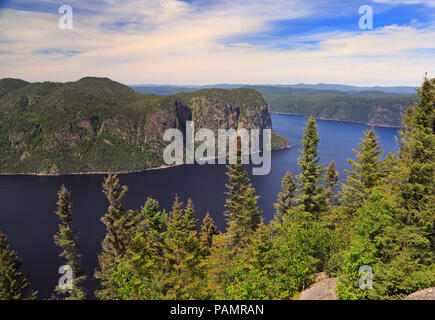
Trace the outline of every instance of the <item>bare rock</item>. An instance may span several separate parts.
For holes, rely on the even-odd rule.
[[[326,273],[323,272],[316,274],[316,283],[312,284],[308,289],[303,291],[300,296],[298,300],[338,300],[336,292],[336,279],[332,278],[328,278]]]
[[[411,294],[407,296],[404,300],[435,300],[435,287],[431,287],[433,288],[430,288],[418,291]]]

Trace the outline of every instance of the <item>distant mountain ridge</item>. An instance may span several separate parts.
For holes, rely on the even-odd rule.
[[[130,86],[135,90],[142,93],[151,93],[161,95],[175,94],[181,92],[191,92],[203,88],[218,87],[228,89],[241,87],[253,89],[259,91],[265,99],[271,112],[297,114],[314,117],[318,119],[349,121],[380,126],[399,127],[408,106],[417,100],[417,95],[414,87],[359,87],[329,84],[308,85],[304,84],[290,85],[232,85],[221,84],[213,86],[164,86],[160,85],[138,86]]]
[[[414,94],[417,87],[407,86],[391,86],[387,87],[383,86],[356,86],[337,84],[324,84],[326,83],[310,84],[299,83],[297,84],[277,84],[273,85],[267,84],[259,84],[255,85],[243,84],[225,84],[203,85],[166,85],[144,84],[129,85],[132,89],[149,90],[145,93],[153,93],[158,94],[157,91],[161,90],[170,89],[181,93],[184,90],[195,90],[211,88],[231,89],[238,88],[274,87],[279,88],[309,89],[322,90],[334,90],[346,92],[377,91],[386,92],[386,93],[409,94]]]
[[[205,89],[194,92],[163,96],[141,94],[122,84],[106,78],[86,77],[74,82],[60,83],[48,82],[30,83],[17,79],[0,79],[0,169],[0,173],[21,173],[44,174],[121,172],[138,171],[163,166],[163,149],[168,144],[161,139],[166,129],[175,128],[185,132],[185,121],[194,120],[196,129],[202,128],[215,129],[243,128],[250,129],[271,129],[272,125],[267,104],[259,92],[251,89]],[[272,132],[272,149],[280,149],[290,146],[288,140]]]

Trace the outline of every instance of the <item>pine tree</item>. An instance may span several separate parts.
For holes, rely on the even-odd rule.
[[[275,219],[280,221],[284,215],[289,214],[290,210],[294,205],[294,195],[296,188],[296,184],[293,179],[291,172],[287,171],[284,177],[281,182],[282,191],[278,195],[277,202],[273,205],[276,209]]]
[[[35,299],[37,292],[33,291],[29,289],[30,285],[28,278],[24,273],[19,270],[22,265],[22,262],[17,253],[11,249],[7,241],[7,236],[0,231],[0,300],[12,300]]]
[[[303,150],[300,150],[302,156],[298,157],[298,164],[302,172],[297,176],[298,182],[298,190],[296,199],[296,203],[300,205],[300,210],[305,213],[308,220],[313,219],[318,219],[322,211],[326,210],[327,200],[327,193],[324,184],[324,169],[318,163],[320,160],[318,156],[318,145],[320,140],[317,131],[317,126],[314,119],[310,118],[304,131],[302,142]]]
[[[95,273],[95,277],[101,280],[100,287],[96,292],[96,296],[101,299],[116,299],[120,298],[118,287],[114,281],[114,270],[129,248],[136,227],[138,223],[138,216],[134,211],[130,210],[126,212],[123,202],[128,190],[127,186],[121,186],[119,180],[116,175],[108,175],[103,184],[103,192],[106,196],[109,202],[108,212],[100,220],[105,224],[107,232],[105,237],[102,242],[103,251],[99,254],[99,267]]]
[[[359,145],[360,151],[354,150],[353,151],[356,155],[357,161],[350,159],[347,160],[349,164],[353,167],[353,171],[345,170],[348,175],[344,185],[343,186],[341,196],[341,201],[346,209],[347,215],[350,215],[363,205],[364,202],[373,187],[377,185],[385,174],[383,168],[382,162],[379,160],[382,154],[374,128],[373,127],[369,130],[366,130],[364,137]]]
[[[86,298],[86,294],[82,285],[80,284],[87,278],[81,267],[81,260],[82,256],[79,252],[80,247],[78,238],[79,234],[76,226],[71,226],[73,217],[71,208],[70,197],[70,192],[63,184],[58,193],[57,209],[55,213],[58,217],[60,219],[59,230],[54,236],[55,245],[63,249],[59,256],[65,259],[65,264],[69,266],[72,269],[73,273],[72,289],[62,289],[58,286],[56,287],[56,291],[69,300],[81,300]]]
[[[330,206],[334,206],[338,204],[337,194],[337,190],[339,179],[339,173],[336,169],[334,160],[329,165],[326,172],[326,183],[328,190],[329,200]]]
[[[200,289],[204,275],[204,266],[199,237],[198,236],[197,228],[191,229],[197,219],[192,219],[193,213],[183,210],[183,206],[176,195],[172,210],[169,215],[164,245],[163,256],[166,264],[165,273],[165,286],[167,289],[165,299],[196,299],[200,298],[201,291]]]

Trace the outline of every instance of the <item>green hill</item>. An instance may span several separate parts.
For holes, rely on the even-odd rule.
[[[270,116],[265,102],[260,93],[251,89],[237,89],[231,90],[213,89],[167,96],[148,95],[139,93],[126,86],[106,78],[85,77],[76,82],[60,83],[45,82],[41,83],[30,83],[15,79],[0,79],[0,173],[42,173],[46,174],[100,172],[134,171],[157,167],[163,165],[162,152],[164,145],[162,138],[165,130],[169,128],[185,129],[185,121],[193,119],[197,127],[204,127],[213,129],[224,128],[271,128]],[[288,142],[275,134],[273,144],[275,148],[288,146]]]

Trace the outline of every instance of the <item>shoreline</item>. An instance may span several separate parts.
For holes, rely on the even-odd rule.
[[[157,170],[161,170],[179,166],[184,165],[184,163],[180,163],[182,164],[164,165],[158,167],[150,168],[149,168],[141,170],[121,171],[117,171],[95,172],[82,172],[60,173],[0,173],[0,176],[31,176],[52,177],[58,176],[79,175],[97,175],[118,174],[122,174],[143,173],[148,171]]]
[[[372,124],[368,124],[363,122],[352,121],[348,120],[340,120],[315,117],[314,119],[316,120],[333,121],[342,122],[346,122],[356,124],[360,124],[370,126],[385,128],[389,128],[400,129],[401,127],[402,126],[383,125],[375,124],[377,125]],[[268,113],[273,114],[289,115],[298,116],[302,116],[306,118],[309,118],[309,116],[302,114],[293,113],[279,112],[271,112],[271,111]]]
[[[144,173],[148,171],[158,170],[162,170],[179,166],[186,165],[186,163],[177,163],[179,164],[167,165],[162,165],[158,167],[144,169],[142,170],[119,171],[95,172],[83,172],[61,173],[0,173],[0,176],[31,176],[52,177],[60,176],[79,175],[94,175],[123,174]],[[289,147],[285,147],[271,150],[272,151],[280,151],[291,148],[291,144]],[[219,159],[217,156],[213,159]]]

